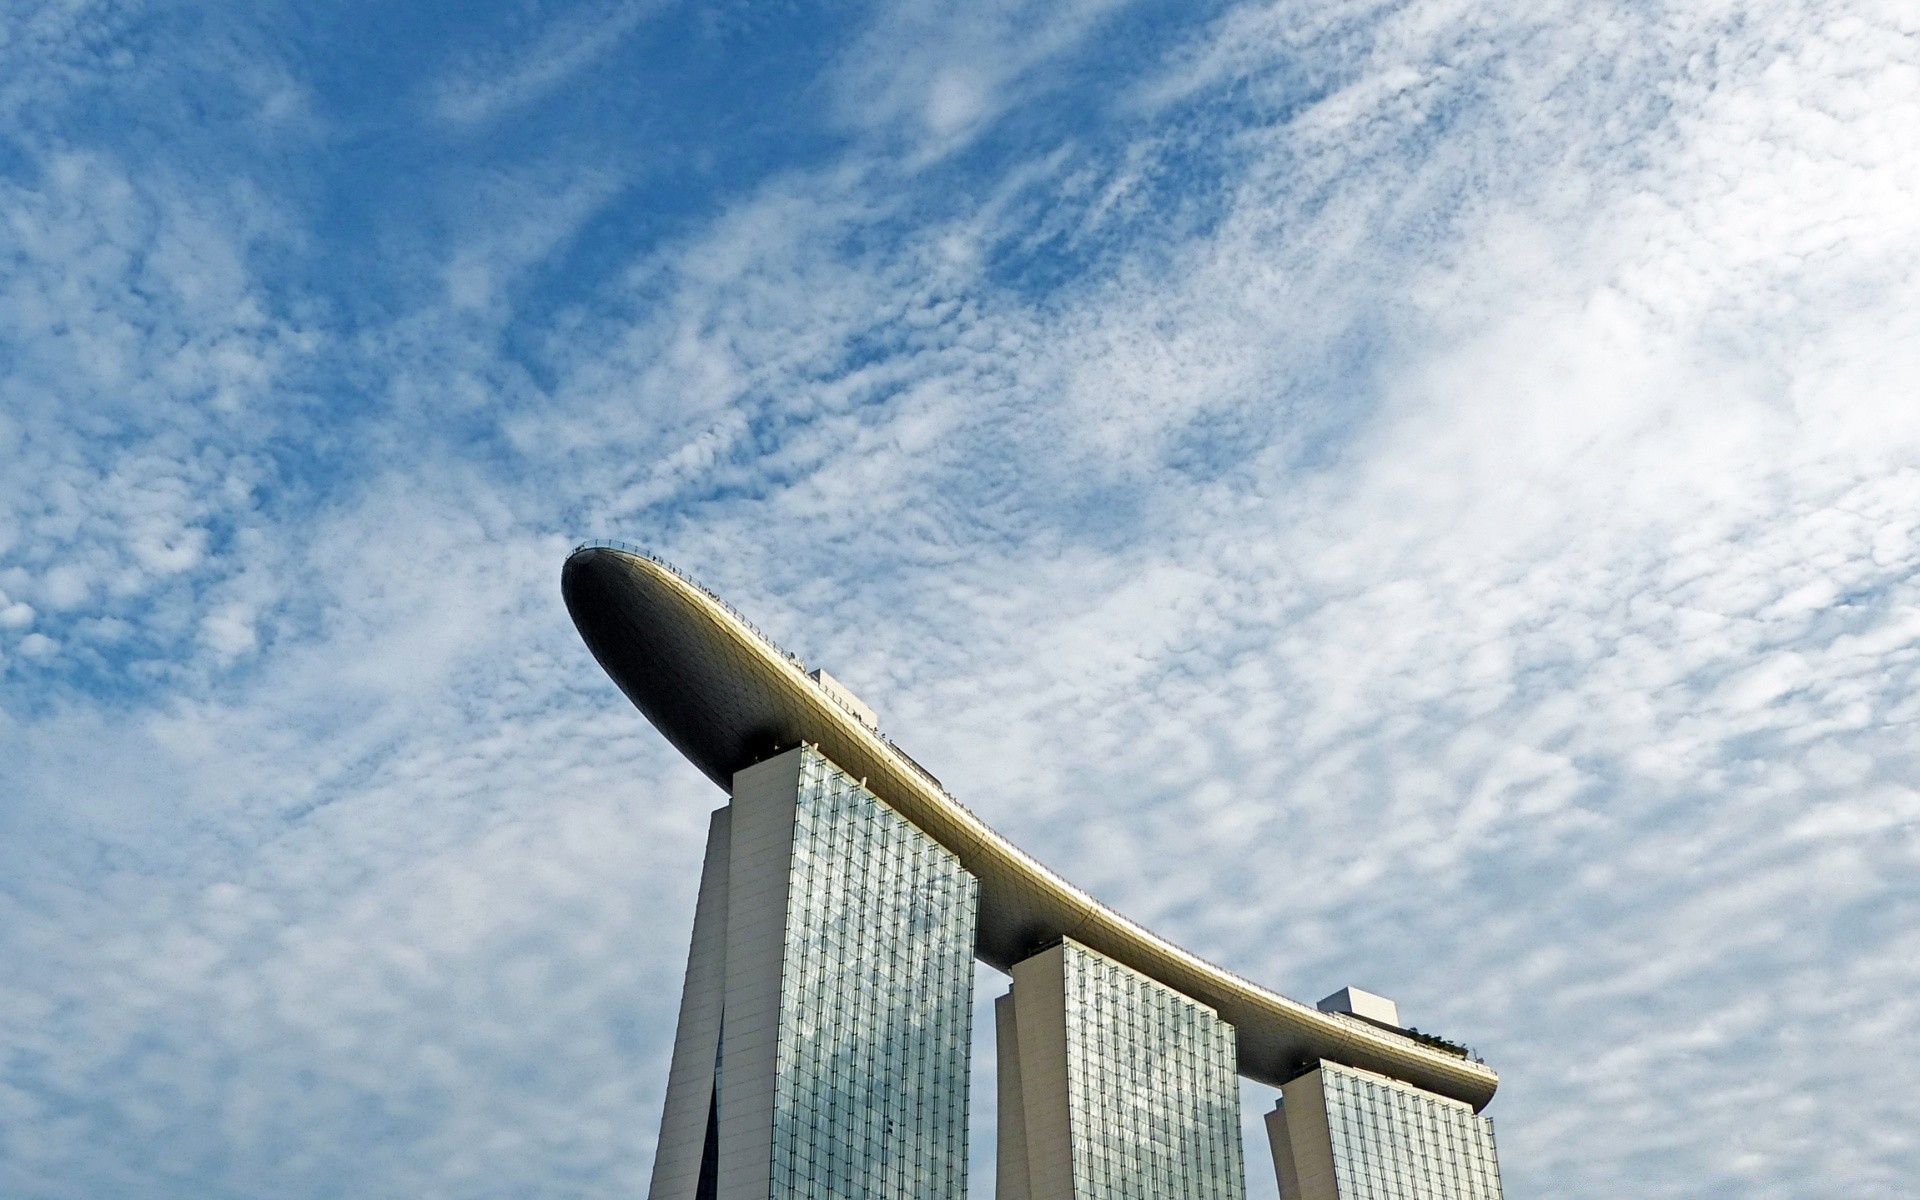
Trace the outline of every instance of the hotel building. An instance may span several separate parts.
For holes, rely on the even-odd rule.
[[[961,1200],[965,1196],[974,959],[1012,976],[1011,990],[995,1002],[998,1110],[995,1191],[1000,1200],[1240,1200],[1246,1194],[1237,1078],[1280,1087],[1282,1100],[1266,1121],[1283,1200],[1499,1200],[1491,1124],[1480,1115],[1499,1079],[1458,1045],[1401,1028],[1391,1003],[1352,988],[1309,1007],[1203,961],[1100,904],[989,829],[879,729],[876,714],[824,671],[809,672],[725,603],[662,561],[619,543],[587,543],[566,560],[561,590],[579,632],[604,670],[668,740],[730,797],[711,820],[649,1200]]]

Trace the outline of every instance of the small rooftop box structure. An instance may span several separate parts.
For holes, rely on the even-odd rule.
[[[808,674],[835,703],[848,711],[868,727],[878,730],[877,713],[863,702],[848,689],[823,669],[816,669]]]
[[[1317,1007],[1320,1011],[1347,1014],[1394,1028],[1401,1028],[1396,1002],[1352,986],[1341,989],[1318,1002]]]

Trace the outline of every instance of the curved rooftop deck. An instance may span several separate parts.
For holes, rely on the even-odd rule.
[[[1322,1059],[1370,1070],[1482,1108],[1493,1096],[1499,1077],[1485,1065],[1435,1045],[1343,1014],[1327,1013],[1264,988],[1194,956],[1103,905],[995,833],[898,747],[837,701],[790,656],[717,597],[661,560],[618,543],[587,543],[570,555],[562,572],[562,591],[572,618],[594,656],[627,696],[683,755],[724,790],[736,771],[804,742],[812,744],[919,828],[951,850],[981,882],[977,956],[1001,971],[1061,937],[1071,938],[1216,1009],[1237,1030],[1239,1073],[1276,1087]]]

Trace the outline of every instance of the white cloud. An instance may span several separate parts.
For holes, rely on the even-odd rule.
[[[273,389],[316,344],[313,335],[272,316],[247,274],[248,245],[275,220],[254,199],[196,192],[157,172],[138,179],[106,157],[72,150],[42,154],[34,183],[0,182],[12,217],[4,233],[17,265],[0,285],[0,308],[13,332],[4,372],[12,425],[25,433],[0,489],[0,573],[20,600],[73,626],[46,630],[65,641],[136,615],[147,652],[165,653],[193,623],[168,611],[226,566],[210,560],[215,527],[236,528],[254,519],[254,487],[265,472],[260,448],[299,416]]]
[[[925,165],[967,143],[982,125],[1050,86],[1044,67],[1075,49],[1105,22],[1128,7],[1124,0],[1071,0],[1067,3],[1038,4],[1020,0],[998,0],[961,10],[917,0],[881,7],[868,30],[847,49],[831,76],[838,118],[849,127],[899,140],[909,148],[908,161]]]
[[[973,123],[981,116],[985,103],[982,83],[968,71],[950,68],[939,73],[929,89],[925,120],[931,132],[940,137],[946,137]]]
[[[43,633],[34,632],[26,635],[16,644],[19,653],[29,658],[38,659],[50,658],[59,652],[59,643]]]
[[[202,639],[218,661],[230,661],[257,648],[258,640],[253,614],[242,605],[230,604],[208,614],[202,622],[201,631]]]

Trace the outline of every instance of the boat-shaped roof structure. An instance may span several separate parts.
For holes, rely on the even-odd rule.
[[[1239,1073],[1278,1087],[1324,1059],[1382,1074],[1481,1109],[1497,1088],[1497,1074],[1449,1043],[1302,1004],[1198,958],[1104,905],[1019,849],[952,797],[934,777],[863,718],[829,682],[822,682],[715,595],[658,558],[620,543],[594,542],[578,547],[562,568],[562,591],[571,616],[593,655],[632,702],[686,758],[723,789],[730,789],[735,772],[803,743],[811,744],[915,825],[953,852],[980,883],[977,957],[1002,971],[1061,938],[1071,938],[1213,1008],[1236,1029]]]

